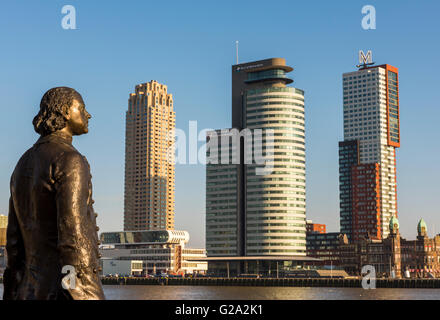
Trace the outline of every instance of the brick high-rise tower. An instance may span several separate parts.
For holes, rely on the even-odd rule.
[[[173,143],[171,137],[175,127],[175,113],[173,109],[173,96],[167,92],[167,86],[153,80],[136,86],[135,93],[131,93],[128,102],[128,110],[126,114],[125,187],[124,212],[124,231],[141,230],[158,230],[163,229],[174,230],[174,192],[175,180],[174,163],[169,158]]]
[[[390,220],[397,215],[396,174],[396,148],[400,147],[400,129],[398,69],[387,64],[374,66],[370,64],[361,65],[359,70],[343,74],[344,124],[344,141],[339,143],[340,183],[340,220],[341,232],[347,234],[349,239],[354,240],[364,237],[383,239],[388,237]]]

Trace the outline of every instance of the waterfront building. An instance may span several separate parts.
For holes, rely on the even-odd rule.
[[[148,231],[103,232],[100,236],[101,242],[100,251],[102,258],[103,275],[107,275],[103,272],[106,265],[108,271],[111,266],[111,261],[142,261],[142,272],[138,272],[140,268],[137,264],[134,269],[130,263],[118,263],[116,268],[121,268],[125,270],[130,267],[137,274],[145,275],[148,274],[169,273],[174,274],[194,274],[192,273],[204,274],[207,269],[207,263],[202,261],[189,261],[189,259],[201,259],[206,258],[206,251],[202,249],[187,248],[186,245],[189,241],[189,235],[187,231],[169,230],[152,230]]]
[[[414,240],[408,240],[402,239],[401,244],[402,264],[402,268],[409,271],[412,277],[428,277],[432,276],[436,277],[440,277],[440,235],[438,234],[431,238],[428,237],[427,226],[422,217],[417,226],[417,238]]]
[[[206,205],[206,248],[209,257],[236,257],[234,261],[240,261],[243,273],[245,257],[255,256],[273,256],[275,261],[277,256],[306,256],[306,199],[305,150],[304,95],[302,90],[287,85],[294,81],[286,75],[294,69],[289,67],[281,57],[232,65],[232,128],[207,132]],[[252,144],[241,143],[237,146],[233,141],[226,139],[227,143],[221,143],[220,150],[213,155],[212,148],[219,145],[223,137],[228,138],[233,131],[240,132],[240,141],[245,143],[251,133]],[[245,161],[249,151],[255,156],[257,152],[256,142],[260,142],[265,158],[270,159],[263,164]],[[230,158],[232,151],[239,155],[239,162],[221,163],[221,158],[235,160]],[[255,134],[256,130],[263,130],[263,135],[259,137]],[[270,130],[273,134],[273,141],[267,138]]]
[[[215,256],[203,258],[190,258],[190,261],[199,262],[208,262],[208,270],[207,275],[215,277],[245,277],[249,278],[258,277],[270,277],[274,278],[287,277],[301,277],[308,278],[317,274],[318,268],[321,264],[319,260],[311,257],[292,255],[264,255],[260,256]]]
[[[406,275],[413,278],[429,278],[440,277],[440,235],[436,235],[432,238],[428,238],[426,224],[423,219],[420,220],[417,227],[418,235],[416,240],[407,240],[401,237],[399,230],[399,223],[397,217],[392,217],[390,221],[388,237],[384,239],[364,238],[350,242],[347,236],[342,234],[340,235],[339,256],[340,264],[350,275],[359,275],[363,266],[368,265],[374,266],[376,274],[379,278],[383,276],[400,278]]]
[[[121,277],[125,276],[129,277],[134,276],[140,276],[144,275],[144,267],[143,269],[144,262],[141,260],[122,260],[107,258],[101,259],[102,275],[107,276],[121,276]]]
[[[339,265],[339,246],[340,242],[339,238],[340,232],[330,232],[326,233],[312,231],[307,233],[306,240],[307,256],[315,258],[321,260],[316,262],[316,265],[328,266],[333,267]]]
[[[349,242],[348,237],[341,234],[340,239],[339,258],[341,267],[351,275],[360,275],[362,267],[366,265],[373,266],[377,277],[390,277],[393,271],[397,277],[401,277],[400,241],[399,226],[397,219],[393,217],[389,224],[393,225],[390,229],[389,235],[386,239],[364,238],[355,241]]]
[[[124,219],[124,230],[128,231],[139,230],[173,230],[175,206],[174,198],[175,180],[175,173],[174,162],[170,160],[169,150],[173,150],[172,145],[175,140],[169,138],[175,129],[175,113],[173,109],[173,97],[167,90],[167,86],[153,80],[147,83],[140,84],[135,87],[135,92],[130,94],[128,102],[128,109],[126,113],[125,170]]]
[[[319,259],[315,264],[332,268],[339,265],[339,238],[340,232],[326,232],[326,224],[319,224],[315,223],[311,220],[307,220],[306,223],[307,232],[306,235],[306,244],[307,256]]]
[[[396,174],[396,148],[400,147],[400,130],[398,69],[387,64],[379,65],[363,64],[358,71],[343,73],[344,141],[339,143],[340,187],[340,223],[341,233],[346,234],[349,240],[358,240],[364,237],[368,237],[380,240],[388,237],[390,220],[397,215]]]

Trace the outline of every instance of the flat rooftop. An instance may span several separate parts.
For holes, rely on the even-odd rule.
[[[196,258],[187,257],[186,260],[190,261],[213,261],[217,262],[226,261],[224,262],[231,261],[257,261],[255,260],[263,261],[261,260],[270,261],[291,261],[310,262],[314,262],[321,261],[321,259],[304,256],[212,256],[214,257]]]

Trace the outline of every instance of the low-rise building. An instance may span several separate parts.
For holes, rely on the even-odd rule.
[[[122,260],[110,259],[104,258],[106,259],[101,259],[102,274],[105,276],[138,276],[142,275],[143,271],[143,261],[133,260]]]
[[[321,224],[313,223],[312,220],[307,220],[306,223],[306,248],[307,256],[319,259],[314,263],[318,266],[328,266],[332,268],[339,265],[339,238],[340,232],[326,232],[326,224]]]
[[[340,242],[339,238],[340,232],[319,233],[321,232],[307,232],[306,239],[306,244],[307,256],[319,259],[320,261],[315,263],[318,265],[327,266],[339,266],[339,246]]]
[[[192,258],[193,261],[206,261],[208,264],[208,271],[207,275],[215,277],[270,277],[277,278],[282,277],[303,276],[307,277],[308,272],[317,270],[317,259],[309,257],[290,255],[281,256],[269,255],[264,256],[216,256],[204,258]]]
[[[207,262],[201,261],[190,261],[191,259],[206,258],[206,253],[205,249],[200,249],[186,248],[186,245],[189,241],[189,235],[187,231],[168,230],[152,230],[150,231],[135,231],[113,232],[105,232],[100,235],[101,242],[100,251],[103,261],[107,259],[114,260],[131,260],[142,261],[142,275],[163,273],[178,274],[205,274],[207,270]],[[104,271],[103,269],[103,275],[106,275]]]
[[[349,242],[346,235],[340,235],[339,256],[340,264],[350,275],[360,275],[363,266],[369,265],[374,266],[377,277],[414,277],[419,278],[436,277],[440,277],[440,235],[436,235],[433,239],[428,237],[426,224],[422,218],[418,224],[418,235],[416,240],[406,240],[400,236],[399,227],[399,223],[396,217],[392,217],[389,228],[390,232],[387,238],[380,240],[369,238],[362,238],[356,241]]]
[[[436,235],[432,238],[429,238],[427,234],[427,227],[425,222],[422,218],[418,224],[417,228],[418,234],[416,240],[409,240],[401,239],[401,256],[403,268],[407,271],[414,277],[429,277],[431,276],[440,277],[440,235]]]

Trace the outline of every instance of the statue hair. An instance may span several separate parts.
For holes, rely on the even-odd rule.
[[[64,128],[67,122],[66,116],[72,103],[75,98],[82,101],[81,95],[74,89],[67,87],[56,87],[47,91],[43,96],[40,103],[40,110],[33,120],[34,130],[39,134],[43,136],[47,135]]]

